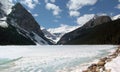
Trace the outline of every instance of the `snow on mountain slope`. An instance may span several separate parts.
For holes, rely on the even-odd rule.
[[[38,44],[43,45],[48,45],[47,41],[46,41],[38,35],[37,34],[33,32],[34,36],[34,38],[37,42]]]
[[[9,14],[11,11],[11,7],[12,9],[13,3],[9,0],[0,0],[2,10],[7,14]]]
[[[53,34],[52,34],[48,31],[46,29],[42,29],[42,31],[47,39],[48,39],[54,44],[58,43],[56,41],[57,37]]]
[[[65,34],[78,28],[80,26],[70,26],[61,24],[61,26],[57,28],[51,28],[46,31],[48,31],[52,34],[56,36],[56,39],[53,41],[58,42],[59,41],[61,37]]]
[[[0,26],[4,28],[8,27],[8,24],[4,21],[0,21]]]
[[[48,45],[48,43],[42,38],[36,34],[37,33],[31,32],[31,33],[19,26],[15,21],[15,19],[11,19],[11,22],[12,26],[16,27],[16,28],[18,32],[18,33],[27,38],[29,38],[34,42],[37,44],[44,45]]]
[[[48,38],[45,38],[43,33],[42,32],[40,28],[40,25],[37,23],[32,15],[33,14],[31,14],[19,3],[18,3],[12,7],[12,11],[7,17],[7,23],[13,26],[17,29],[18,33],[22,35],[27,38],[29,38],[34,42],[37,44],[43,45],[47,45],[50,44],[49,40],[46,39]]]
[[[120,18],[120,14],[117,15],[112,17],[112,20],[116,20],[116,19]]]
[[[13,6],[12,2],[11,2],[8,0],[0,0],[0,26],[6,28],[4,27],[8,27],[8,24],[4,21],[6,21],[6,15],[8,15],[11,11],[12,6]]]

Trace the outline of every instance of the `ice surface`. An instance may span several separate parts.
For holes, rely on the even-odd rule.
[[[52,46],[46,45],[48,46],[1,46],[0,49],[0,57],[1,59],[5,59],[6,58],[11,60],[15,60],[9,63],[6,64],[4,68],[1,69],[1,71],[6,72],[38,72],[58,72],[62,71],[63,72],[65,68],[66,71],[64,72],[72,72],[71,68],[75,69],[73,68],[79,65],[93,60],[106,55],[110,52],[109,51],[115,47],[117,46],[107,45],[90,45],[92,46],[86,45],[70,46],[61,46],[63,45],[57,46]],[[21,58],[17,60],[16,61],[17,58]],[[69,70],[66,70],[67,68]],[[75,72],[74,70],[73,72]]]
[[[118,58],[112,59],[114,60],[110,62],[105,65],[106,69],[111,69],[111,72],[120,72],[120,56],[116,57]]]

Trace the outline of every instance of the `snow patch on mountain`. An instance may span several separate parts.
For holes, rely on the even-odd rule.
[[[42,38],[36,34],[37,33],[31,32],[31,33],[20,27],[15,21],[15,19],[11,19],[11,22],[12,26],[16,27],[16,28],[18,32],[18,33],[27,38],[29,38],[37,44],[42,45],[48,45],[48,43]]]
[[[56,36],[56,39],[53,41],[58,42],[63,35],[76,29],[80,27],[78,26],[71,26],[63,24],[61,24],[60,27],[56,28],[50,28],[46,31],[49,31],[52,35]]]
[[[120,14],[113,16],[112,19],[113,20],[119,19],[120,18]]]
[[[9,26],[8,25],[6,22],[6,16],[12,11],[11,7],[12,9],[13,3],[9,0],[0,0],[0,26],[5,28]]]
[[[1,5],[2,3],[1,9],[7,14],[8,14],[13,10],[11,9],[14,4],[9,0],[0,0]]]
[[[1,22],[0,20],[0,26],[4,28],[7,28],[8,26],[8,24],[4,21]]]

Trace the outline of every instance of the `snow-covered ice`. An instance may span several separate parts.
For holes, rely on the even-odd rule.
[[[5,72],[38,72],[80,72],[81,68],[79,67],[85,63],[90,62],[101,57],[108,55],[109,52],[116,46],[110,45],[81,45],[65,46],[61,45],[57,46],[52,46],[46,45],[48,46],[0,46],[0,71]]]
[[[110,69],[111,71],[112,72],[120,72],[120,56],[116,57],[118,58],[112,59],[114,60],[110,62],[105,65],[106,69]]]

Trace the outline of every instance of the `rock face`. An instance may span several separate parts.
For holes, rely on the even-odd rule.
[[[32,15],[19,3],[16,4],[16,5],[12,7],[12,12],[8,15],[7,19],[7,23],[17,28],[18,32],[25,36],[29,37],[30,39],[39,44],[43,44],[41,45],[48,44],[52,44],[44,35],[40,28],[39,24],[37,23]]]
[[[39,25],[35,20],[31,14],[19,3],[17,3],[12,9],[12,11],[8,18],[9,21],[9,17],[11,20],[13,18],[19,26],[29,32],[33,32],[32,31],[40,35],[40,36],[44,36],[41,30],[40,31],[40,26]]]
[[[42,31],[47,39],[49,39],[51,43],[52,42],[53,44],[57,44],[53,41],[56,40],[56,36],[52,34],[45,29],[42,29]]]
[[[97,16],[95,17],[86,23],[83,27],[84,28],[91,28],[104,23],[112,21],[110,17],[108,16]]]
[[[7,25],[6,20],[7,12],[6,12],[2,9],[4,9],[3,6],[4,8],[3,2],[2,4],[0,0],[0,45],[35,45],[35,43],[29,38],[27,38],[23,36],[17,32],[16,28],[11,25],[7,26],[5,26],[5,23]]]
[[[0,27],[0,45],[35,45],[35,43],[29,38],[27,38],[23,36],[17,32],[16,28],[10,25],[8,25],[10,26],[6,28]]]
[[[71,45],[78,44],[76,45],[81,44],[118,44],[120,43],[119,39],[120,41],[120,33],[119,35],[120,29],[119,31],[120,25],[120,19],[113,21],[111,21],[110,17],[106,16],[101,16],[103,17],[99,17],[93,20],[91,20],[88,22],[83,26],[71,32],[66,34],[62,37],[58,43],[59,44],[73,44]]]

